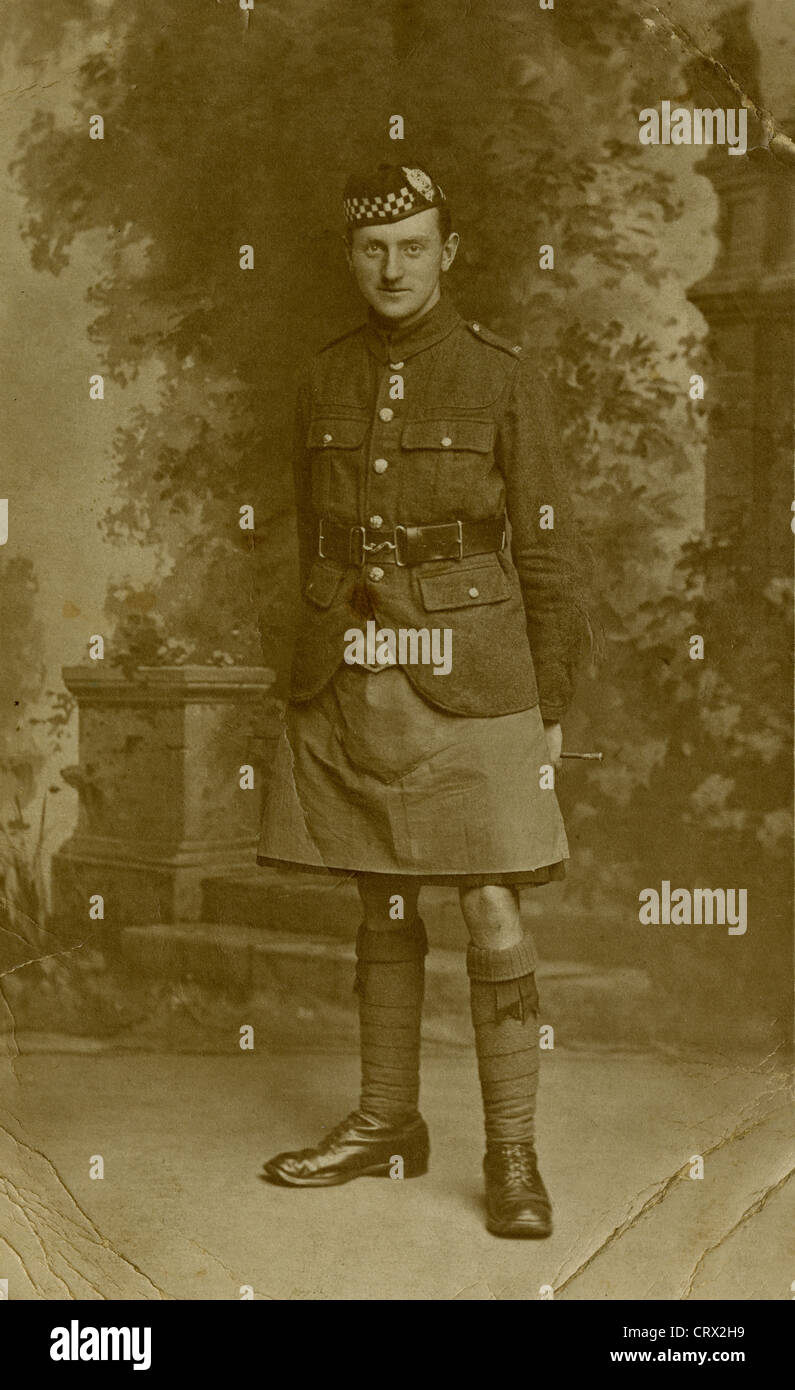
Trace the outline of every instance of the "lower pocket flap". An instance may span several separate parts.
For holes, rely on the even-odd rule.
[[[436,610],[469,607],[498,602],[509,598],[511,593],[510,583],[496,559],[492,564],[478,567],[457,568],[430,575],[418,575],[419,584],[425,608],[430,611]]]
[[[330,606],[336,595],[345,576],[345,571],[330,564],[316,561],[312,566],[307,584],[304,593],[305,598],[320,608],[326,608]]]

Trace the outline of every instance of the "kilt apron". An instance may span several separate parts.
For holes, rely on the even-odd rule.
[[[492,717],[473,717],[443,712],[418,695],[399,666],[374,672],[343,664],[319,693],[307,702],[287,705],[263,815],[257,862],[337,873],[360,872],[416,876],[426,883],[496,883],[537,884],[564,877],[563,862],[569,857],[565,830],[554,791],[539,788],[539,768],[550,760],[539,707]]]

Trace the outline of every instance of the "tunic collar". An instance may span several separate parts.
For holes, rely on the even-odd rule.
[[[445,338],[462,320],[452,302],[443,294],[439,301],[420,319],[410,326],[403,328],[398,325],[392,327],[379,318],[371,308],[365,331],[365,336],[368,348],[382,362],[404,360],[425,350]]]

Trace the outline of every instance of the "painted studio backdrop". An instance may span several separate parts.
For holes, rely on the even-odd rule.
[[[791,1030],[792,838],[792,511],[795,51],[783,4],[618,0],[456,4],[453,0],[274,0],[245,10],[232,0],[53,0],[14,6],[4,20],[2,480],[9,534],[0,551],[0,875],[0,1023],[9,1059],[51,1035],[117,1048],[222,1054],[241,1022],[254,1022],[264,1047],[351,1039],[353,884],[255,868],[257,831],[290,660],[298,579],[290,460],[295,382],[306,356],[363,316],[343,258],[341,190],[350,168],[382,158],[429,167],[449,198],[462,245],[446,285],[462,313],[534,351],[552,383],[572,494],[592,558],[594,649],[564,728],[565,748],[602,751],[603,762],[570,762],[556,783],[572,850],[566,879],[522,899],[542,955],[543,1005],[562,1048],[755,1065],[785,1056]],[[449,981],[442,966],[465,942],[454,894],[433,888],[423,913],[440,964],[429,988],[426,1031],[452,1047],[467,1034],[464,967]],[[638,112],[666,103],[747,111],[747,146],[641,143]],[[690,906],[697,888],[747,895],[745,923],[701,922],[665,910],[671,894]],[[389,138],[393,116],[402,116],[403,140]]]

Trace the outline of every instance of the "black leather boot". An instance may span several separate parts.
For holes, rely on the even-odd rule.
[[[399,1125],[391,1125],[356,1110],[328,1133],[316,1148],[282,1153],[265,1163],[263,1177],[276,1184],[298,1187],[322,1187],[342,1184],[360,1176],[389,1176],[392,1158],[399,1155],[403,1160],[403,1177],[418,1177],[427,1171],[430,1145],[427,1126],[419,1114]]]
[[[549,1236],[552,1231],[550,1200],[538,1170],[533,1144],[516,1142],[488,1142],[484,1164],[486,1182],[487,1228],[494,1235],[518,1238],[541,1238]]]

